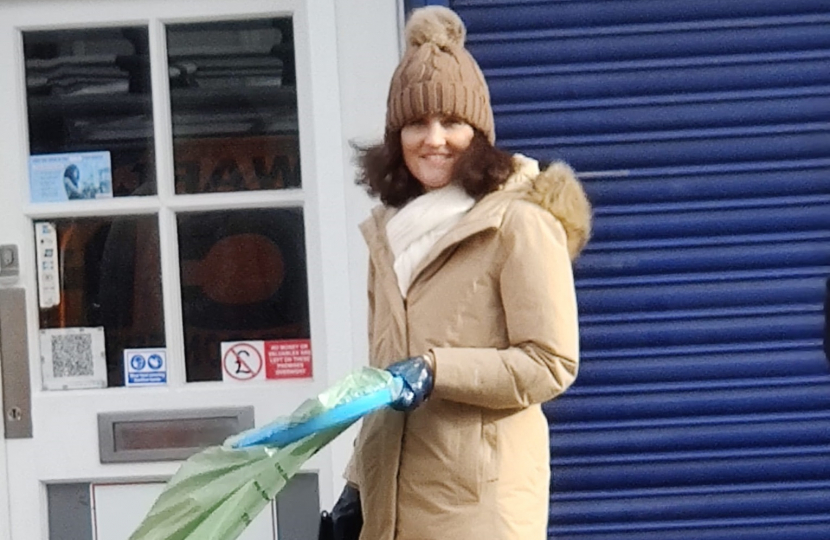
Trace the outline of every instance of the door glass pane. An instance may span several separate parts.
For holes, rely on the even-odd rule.
[[[124,27],[118,28],[23,32],[25,60],[30,151],[31,155],[101,152],[108,152],[112,175],[92,181],[82,175],[63,174],[88,199],[91,193],[101,196],[152,195],[156,193],[153,143],[152,105],[148,48],[148,31],[146,27]],[[112,183],[109,192],[102,192],[99,182]],[[33,189],[32,200],[39,200]]]
[[[188,381],[222,380],[221,343],[234,341],[309,339],[308,303],[303,215],[301,209],[264,209],[185,214],[179,216],[178,221],[187,377]]]
[[[103,327],[106,350],[106,366],[108,386],[123,386],[123,350],[137,348],[164,348],[165,342],[160,271],[158,222],[155,215],[48,220],[35,223],[36,232],[46,225],[54,226],[56,262],[49,251],[47,258],[39,257],[38,280],[48,279],[53,268],[59,295],[51,307],[44,307],[44,294],[40,295],[40,329],[88,328]],[[45,243],[52,244],[48,236],[36,235],[39,250]],[[83,358],[63,358],[64,363],[83,362]]]
[[[298,126],[292,20],[288,18],[169,25],[167,29],[174,149],[176,194],[277,189],[300,186]]]

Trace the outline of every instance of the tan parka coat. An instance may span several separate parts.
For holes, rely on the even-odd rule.
[[[549,431],[540,404],[562,394],[576,378],[578,363],[577,313],[571,262],[587,240],[590,228],[590,207],[581,187],[568,166],[558,162],[539,175],[537,162],[516,155],[513,174],[503,188],[482,198],[447,235],[440,239],[416,270],[405,301],[400,295],[384,226],[394,211],[381,206],[360,226],[369,247],[370,364],[381,368],[397,360],[431,351],[435,360],[435,388],[429,400],[413,412],[382,411],[365,419],[346,476],[360,490],[364,515],[362,540],[541,540],[547,538],[549,487]]]

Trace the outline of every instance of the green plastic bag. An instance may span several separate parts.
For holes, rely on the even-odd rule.
[[[222,446],[210,447],[188,459],[170,480],[136,531],[130,536],[130,540],[234,540],[284,487],[306,461],[351,425],[346,424],[317,432],[282,448],[264,445],[241,448],[230,447],[246,433],[229,438]],[[306,401],[287,418],[276,420],[273,424],[298,424],[339,406],[385,388],[395,391],[396,381],[387,371],[366,367],[351,374],[317,397]]]

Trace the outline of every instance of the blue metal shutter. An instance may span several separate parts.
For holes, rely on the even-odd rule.
[[[557,539],[598,540],[829,539],[830,535],[830,376],[821,347],[824,283],[830,272],[830,3],[826,0],[564,0],[536,1],[460,0],[449,3],[468,24],[468,46],[484,70],[492,92],[499,146],[536,157],[567,160],[582,176],[595,208],[595,236],[576,266],[584,358],[579,379],[567,395],[545,407],[551,421],[552,481],[550,536]]]

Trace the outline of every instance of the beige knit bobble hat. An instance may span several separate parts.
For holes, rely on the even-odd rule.
[[[464,47],[466,28],[457,14],[445,7],[431,6],[414,10],[405,28],[407,47],[402,59],[393,75],[388,96],[386,126],[387,131],[399,130],[407,124],[430,114],[442,114],[459,118],[482,132],[492,144],[495,139],[494,123],[488,88],[483,75],[475,60]]]

